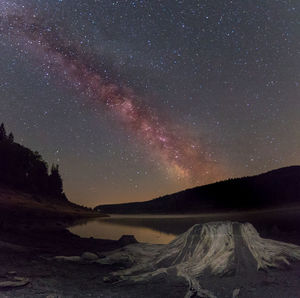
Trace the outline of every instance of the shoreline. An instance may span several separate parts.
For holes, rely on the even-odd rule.
[[[162,274],[146,282],[121,282],[107,281],[106,277],[117,271],[124,268],[122,263],[106,265],[86,262],[73,262],[62,260],[55,260],[55,256],[80,256],[85,252],[97,254],[100,259],[105,252],[121,248],[126,244],[120,241],[79,237],[68,231],[56,221],[44,226],[21,224],[9,228],[0,230],[0,282],[12,281],[16,276],[26,282],[21,286],[0,288],[0,297],[22,297],[29,298],[36,297],[40,298],[87,297],[134,298],[147,297],[151,298],[168,297],[180,298],[184,297],[189,286],[185,280],[177,276]],[[293,297],[299,292],[298,279],[300,272],[300,261],[291,265],[288,272],[281,270],[271,270],[267,272],[252,272],[250,277],[246,276],[210,277],[203,277],[200,283],[220,294],[216,297],[232,297],[233,289],[240,289],[240,298],[261,297]]]
[[[274,208],[248,209],[250,210],[225,210],[218,212],[213,212],[209,211],[200,213],[109,213],[107,214],[109,218],[125,218],[129,217],[134,218],[163,218],[161,217],[168,218],[183,218],[187,217],[191,218],[196,217],[202,218],[201,217],[226,216],[231,215],[248,215],[265,213],[269,213],[281,211],[300,210],[300,205],[298,204],[293,205],[286,207],[285,206]]]
[[[165,297],[179,298],[184,297],[189,286],[185,280],[177,276],[161,274],[146,282],[121,282],[107,281],[106,277],[117,271],[124,269],[124,264],[98,264],[90,262],[73,262],[55,259],[59,256],[81,256],[86,252],[95,254],[102,259],[105,253],[118,249],[125,250],[121,247],[134,242],[93,238],[94,237],[84,238],[71,233],[66,228],[80,220],[92,220],[98,218],[102,220],[115,220],[116,216],[109,217],[93,212],[82,212],[81,208],[77,213],[65,212],[55,209],[63,205],[57,205],[53,208],[25,208],[21,205],[16,209],[16,205],[11,204],[8,208],[4,208],[3,201],[0,198],[0,212],[1,216],[0,231],[0,297],[7,297],[44,298],[83,297],[137,298],[144,297],[154,298]],[[271,270],[267,273],[263,272],[252,272],[252,277],[244,276],[215,277],[209,276],[202,277],[201,284],[217,293],[219,297],[232,297],[233,289],[240,289],[240,298],[259,297],[294,297],[299,291],[298,281],[300,274],[300,262],[296,262],[291,265],[288,272],[281,270]],[[214,215],[220,216],[220,213],[206,214],[201,219],[207,219]],[[1,284],[15,283],[19,282],[19,286],[11,286],[1,287]],[[170,214],[164,219],[172,219],[176,221],[177,216]],[[161,217],[161,214],[154,217],[145,217],[146,221]],[[181,215],[181,221],[191,215]],[[135,216],[126,216],[128,220]],[[254,213],[261,216],[262,212]],[[266,217],[262,216],[265,224]],[[198,214],[191,218],[198,218]],[[272,215],[273,210],[268,210]]]

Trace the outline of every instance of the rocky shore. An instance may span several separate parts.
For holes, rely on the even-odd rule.
[[[251,230],[250,234],[244,229],[244,234],[255,236],[252,240],[247,240],[250,245],[255,237],[263,252],[265,247],[275,247],[275,252],[279,247],[280,253],[273,254],[274,260],[281,266],[266,266],[258,270],[253,252],[249,253],[250,246],[245,246],[245,238],[236,225],[229,226],[225,237],[230,245],[221,246],[224,259],[219,253],[218,248],[215,244],[220,241],[218,229],[225,229],[220,226],[213,227],[209,226],[203,230],[201,226],[197,226],[193,229],[178,237],[174,243],[169,245],[149,245],[144,249],[145,244],[133,243],[135,239],[126,237],[119,241],[105,240],[89,238],[81,238],[72,234],[59,225],[52,225],[40,227],[36,226],[1,229],[0,236],[0,297],[125,297],[267,297],[296,297],[300,291],[299,281],[300,273],[300,265],[296,258],[291,257],[288,252],[298,252],[299,246],[282,246],[275,241],[262,239]],[[212,250],[222,260],[226,260],[222,268],[226,268],[226,274],[211,274],[220,264],[213,263],[215,267],[211,265],[208,256]],[[191,265],[195,277],[198,281],[201,288],[193,288],[191,281],[181,274],[176,273],[179,268],[187,268],[186,264]],[[202,260],[206,260],[205,266],[198,262],[189,262],[195,250],[201,248]],[[147,249],[154,255],[146,260],[133,258],[141,256]],[[201,267],[199,274],[194,272],[196,263]],[[201,235],[205,229],[206,237],[204,243]],[[289,266],[282,257],[290,262]],[[137,268],[137,264],[141,264],[142,268]],[[290,248],[285,253],[283,248]],[[210,236],[206,231],[212,231]]]
[[[100,255],[106,251],[116,249],[122,247],[126,242],[124,238],[119,241],[105,240],[89,238],[82,238],[72,234],[60,225],[55,227],[52,223],[47,226],[39,227],[35,225],[29,226],[17,226],[6,229],[1,229],[0,234],[0,297],[101,297],[121,297],[115,289],[103,282],[103,277],[113,270],[120,268],[117,266],[101,266],[93,264],[87,264],[54,261],[53,258],[58,255],[81,255],[87,252]],[[136,297],[134,296],[123,296],[126,297]]]

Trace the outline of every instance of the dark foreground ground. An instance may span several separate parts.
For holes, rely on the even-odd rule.
[[[84,239],[74,235],[67,231],[62,229],[42,229],[32,228],[28,230],[13,230],[1,231],[0,236],[0,281],[13,280],[14,276],[28,278],[30,282],[25,286],[16,288],[14,287],[0,288],[0,297],[99,297],[183,297],[186,290],[186,285],[180,282],[162,279],[158,279],[150,283],[143,283],[134,285],[130,284],[113,284],[103,282],[103,277],[121,268],[117,265],[82,264],[63,261],[55,261],[50,258],[59,255],[71,256],[72,255],[80,255],[84,252],[89,251],[100,255],[105,251],[122,247],[124,243],[117,241],[94,239]]]
[[[65,230],[61,226],[33,225],[9,227],[0,231],[0,282],[10,280],[17,276],[29,279],[29,283],[22,287],[14,287],[0,288],[0,297],[46,297],[50,298],[57,297],[139,297],[184,297],[187,291],[188,286],[184,280],[173,276],[159,275],[149,282],[144,282],[132,284],[128,283],[105,283],[102,278],[114,271],[119,270],[121,265],[109,265],[74,263],[63,261],[55,261],[50,258],[59,255],[69,256],[74,255],[79,255],[87,251],[96,253],[100,255],[105,251],[122,247],[124,243],[116,241],[80,238]],[[233,290],[240,289],[238,297],[276,297],[285,298],[300,297],[300,262],[295,262],[291,267],[267,271],[248,271],[249,266],[245,257],[248,253],[242,250],[238,252],[239,272],[235,275],[220,277],[203,277],[200,282],[203,288],[211,290],[218,297],[232,297]]]

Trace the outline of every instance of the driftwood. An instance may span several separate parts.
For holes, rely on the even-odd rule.
[[[12,277],[14,278],[10,278],[10,280],[2,281],[0,283],[0,289],[6,289],[20,287],[27,285],[30,281],[28,278],[20,277]]]
[[[289,265],[292,260],[300,260],[300,247],[292,244],[261,238],[255,228],[249,223],[228,222],[215,222],[195,225],[168,244],[157,244],[135,243],[107,253],[101,256],[87,252],[81,256],[65,257],[61,256],[55,257],[56,260],[86,263],[111,264],[119,264],[124,268],[104,278],[106,282],[118,283],[124,281],[134,282],[147,281],[158,275],[175,275],[185,279],[189,286],[185,297],[216,297],[212,292],[201,287],[201,279],[210,276],[221,276],[228,275],[245,276],[258,270],[267,270],[271,267],[276,268]],[[241,289],[235,288],[232,293],[232,297],[238,297]]]
[[[241,274],[241,267],[244,270],[255,270],[281,267],[283,265],[288,266],[292,260],[300,260],[300,247],[292,244],[261,238],[258,233],[252,225],[248,223],[244,224],[231,222],[216,222],[211,223],[195,225],[167,245],[133,244],[106,254],[105,258],[97,260],[97,263],[105,264],[122,263],[129,268],[115,272],[110,276],[105,278],[105,281],[117,282],[126,281],[138,282],[148,280],[160,274],[175,274],[187,280],[189,287],[186,297],[191,297],[195,295],[199,297],[216,297],[211,291],[202,288],[200,284],[201,276],[214,275],[221,276],[229,274]],[[241,248],[243,251],[243,267],[240,263],[239,256]],[[239,290],[235,289],[233,293],[233,297],[237,297]]]

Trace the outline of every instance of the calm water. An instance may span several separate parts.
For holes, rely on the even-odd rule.
[[[85,223],[82,223],[68,229],[73,233],[83,237],[91,237],[105,239],[118,240],[123,235],[134,235],[136,239],[140,242],[152,243],[156,243],[163,244],[168,243],[173,240],[177,236],[174,234],[161,231],[146,227],[142,225],[138,225],[138,219],[134,219],[137,221],[137,226],[128,225],[125,219],[124,223],[122,217],[119,218],[107,219],[102,219],[92,220]]]
[[[103,218],[79,223],[69,228],[71,232],[82,237],[92,237],[96,238],[117,240],[123,235],[134,235],[136,239],[140,242],[163,244],[168,243],[173,240],[176,236],[182,233],[195,224],[209,222],[213,221],[228,220],[243,222],[251,222],[261,234],[263,236],[285,241],[298,242],[298,240],[295,236],[299,235],[300,225],[300,210],[291,209],[289,210],[271,211],[267,212],[237,213],[212,214],[180,216],[168,215],[164,216],[148,215],[129,216],[113,215],[108,218]]]

